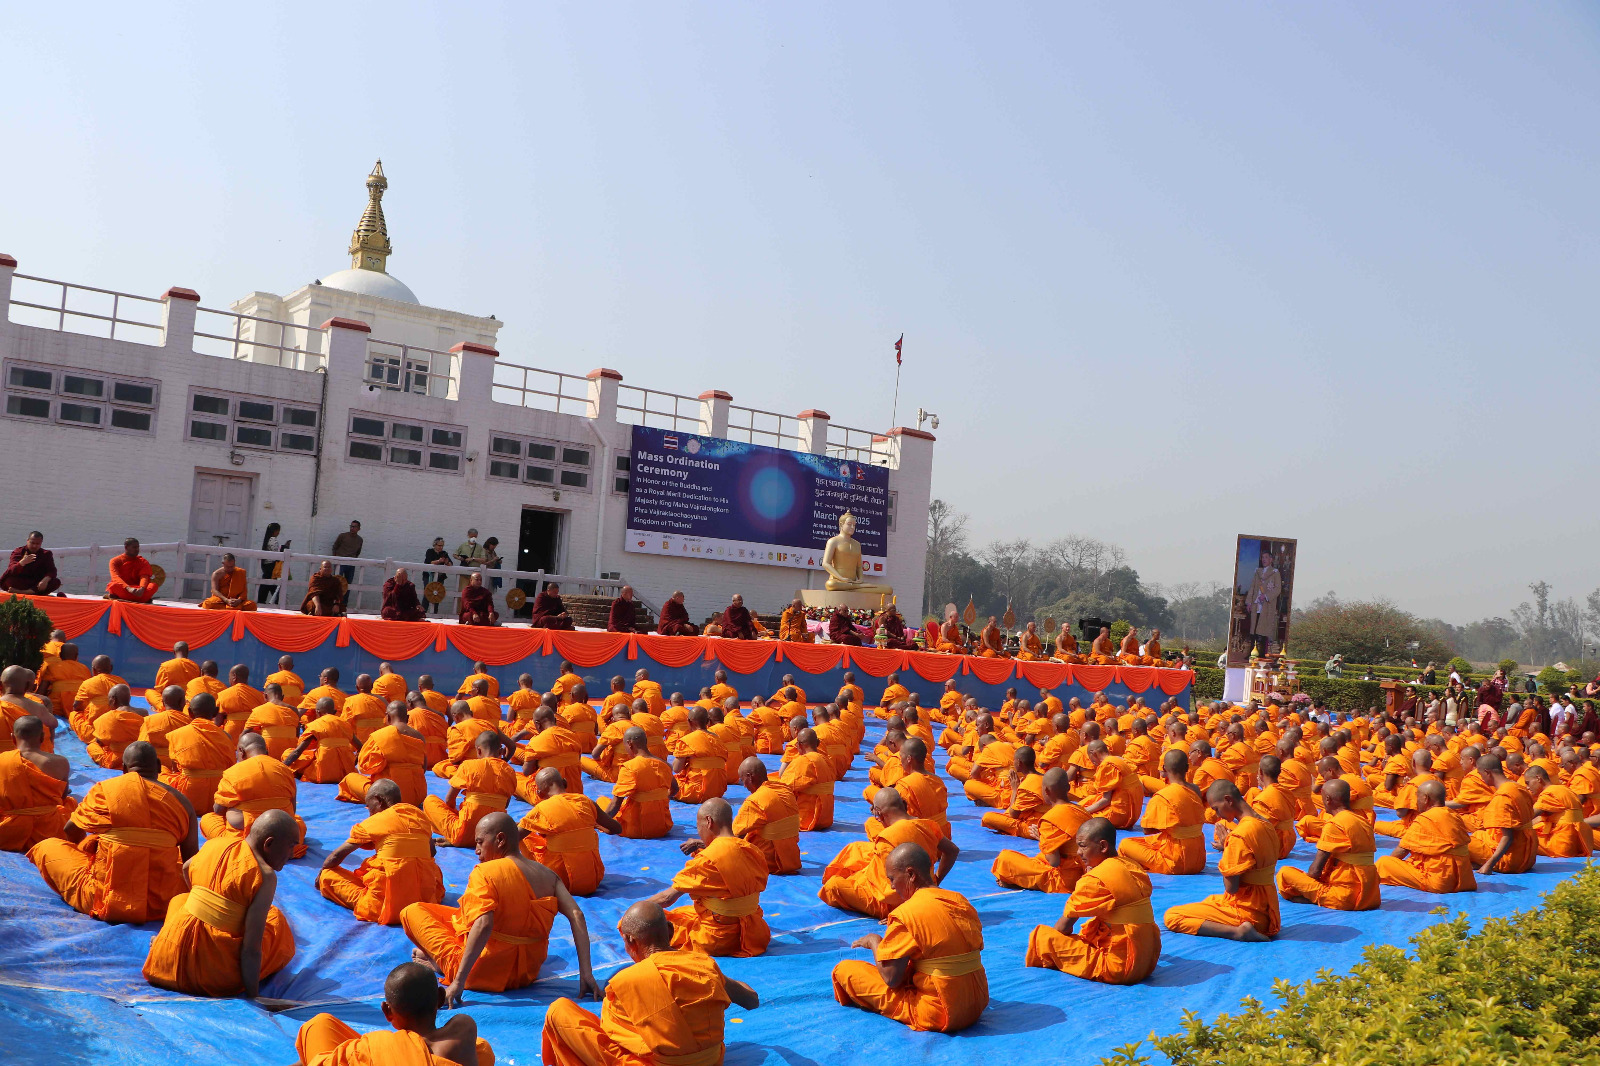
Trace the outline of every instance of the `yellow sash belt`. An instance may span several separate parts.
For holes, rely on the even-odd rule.
[[[658,1052],[654,1056],[654,1061],[661,1066],[717,1066],[724,1060],[724,1044],[720,1042],[715,1045],[686,1055],[670,1056]]]
[[[625,798],[630,798],[636,802],[641,803],[666,801],[671,797],[668,789],[662,788],[641,792],[636,792]]]
[[[430,837],[420,834],[392,834],[384,839],[376,849],[374,857],[378,859],[393,859],[430,858],[432,854],[430,848]]]
[[[318,736],[316,738],[319,748],[328,749],[352,748],[351,738],[333,736],[333,737]]]
[[[491,940],[517,946],[543,945],[547,944],[547,939],[543,937],[536,937],[516,936],[495,930],[491,934]]]
[[[1295,830],[1295,820],[1291,818],[1274,823],[1276,829],[1281,833],[1293,833]]]
[[[981,951],[971,951],[962,954],[917,960],[914,965],[915,972],[925,975],[950,978],[968,975],[982,970]]]
[[[1182,840],[1202,838],[1204,826],[1200,825],[1181,825],[1167,828],[1165,832],[1173,839]]]
[[[172,834],[165,831],[146,828],[125,827],[109,829],[97,834],[98,839],[128,846],[137,846],[151,848],[174,848],[178,846],[178,841]]]
[[[1275,884],[1274,877],[1276,871],[1272,868],[1257,868],[1245,872],[1241,877],[1242,883],[1246,885],[1271,887]]]
[[[817,784],[806,788],[802,790],[802,794],[814,796],[832,796],[834,793],[834,787],[835,783],[830,781]]]
[[[491,807],[497,810],[505,810],[508,805],[508,797],[500,794],[486,793],[474,791],[461,792],[462,799],[466,802],[470,802],[482,806]]]
[[[230,712],[225,714],[225,721],[242,723],[247,720],[251,712],[249,711],[242,711],[238,712]]]
[[[725,917],[743,917],[760,911],[759,893],[753,893],[744,896],[729,898],[700,897],[697,901],[713,913]]]
[[[37,817],[56,812],[60,807],[57,806],[39,806],[27,808],[0,809],[0,817],[13,816]]]
[[[544,850],[550,853],[567,854],[598,851],[598,838],[594,828],[581,828],[544,836]]]
[[[695,757],[690,760],[689,768],[697,770],[708,770],[725,768],[726,762],[725,758],[709,757]]]
[[[1370,867],[1374,865],[1375,857],[1375,852],[1352,852],[1334,856],[1346,864],[1352,866],[1359,866]]]
[[[1109,914],[1104,916],[1103,920],[1110,924],[1154,924],[1153,906],[1148,898],[1137,902],[1122,905],[1113,909]]]
[[[247,909],[245,905],[232,900],[208,888],[195,886],[190,889],[185,905],[185,911],[220,932],[236,936],[242,933]]]
[[[1374,801],[1370,796],[1356,799],[1351,804],[1352,809],[1360,811],[1368,811],[1374,809]]]
[[[353,729],[358,733],[364,730],[371,732],[382,726],[386,719],[382,718],[358,718],[353,721]]]
[[[288,799],[255,799],[242,801],[236,808],[242,812],[257,814],[270,810],[278,810],[289,812]]]
[[[263,738],[281,740],[294,740],[297,736],[297,730],[295,726],[281,725],[267,726],[262,729]]]
[[[1468,844],[1464,844],[1453,848],[1443,854],[1446,856],[1470,860],[1470,848]]]
[[[1557,820],[1557,824],[1575,824],[1584,821],[1584,816],[1581,811],[1573,810],[1562,811]]]
[[[220,779],[225,771],[221,770],[182,769],[178,772],[189,778],[199,780],[205,780]]]
[[[769,841],[774,841],[795,838],[799,836],[801,821],[799,815],[793,815],[767,823],[761,829],[762,838]]]
[[[579,753],[568,752],[546,756],[542,756],[537,759],[541,769],[546,768],[555,768],[562,769],[581,765]]]

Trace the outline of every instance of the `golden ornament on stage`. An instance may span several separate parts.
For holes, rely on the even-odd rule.
[[[443,583],[438,581],[431,581],[424,586],[423,595],[427,602],[437,605],[446,598],[446,589]]]
[[[519,610],[527,603],[527,594],[523,589],[515,587],[506,592],[505,601],[507,607],[511,610]]]

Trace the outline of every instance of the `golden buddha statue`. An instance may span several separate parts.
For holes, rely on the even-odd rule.
[[[893,596],[893,587],[863,581],[862,553],[860,544],[853,536],[856,526],[856,518],[847,511],[839,517],[839,533],[826,543],[822,558],[822,566],[829,576],[825,583],[825,590],[839,592],[853,592]]]

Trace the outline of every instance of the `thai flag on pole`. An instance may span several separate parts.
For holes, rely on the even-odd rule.
[[[678,450],[678,438],[674,435],[669,435],[663,436],[663,447],[669,450]]]

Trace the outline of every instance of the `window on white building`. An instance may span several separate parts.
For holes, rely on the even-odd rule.
[[[887,499],[887,508],[886,525],[888,533],[896,531],[897,514],[897,492],[889,491]]]
[[[359,412],[351,412],[346,454],[351,461],[446,473],[459,474],[463,468],[463,449],[466,432],[465,427]]]
[[[255,450],[269,450],[310,454],[316,451],[319,414],[316,406],[256,396],[196,388],[191,393],[185,438],[190,440]]]
[[[630,487],[631,465],[631,456],[625,455],[615,456],[615,464],[612,491],[621,494],[628,494]]]
[[[589,489],[594,451],[588,446],[498,433],[490,433],[488,476],[493,479],[560,488]]]
[[[4,413],[10,418],[153,436],[160,385],[155,381],[56,366],[9,362],[4,367]]]

